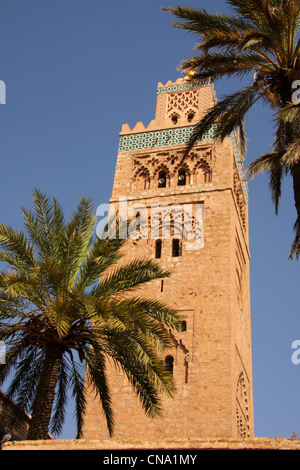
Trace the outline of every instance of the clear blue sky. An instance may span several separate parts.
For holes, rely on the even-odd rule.
[[[0,153],[1,159],[0,220],[17,228],[22,228],[20,205],[30,206],[33,188],[37,187],[60,200],[68,216],[83,194],[93,198],[95,206],[108,202],[111,193],[118,146],[118,135],[124,122],[131,126],[141,120],[146,125],[154,118],[157,82],[176,81],[180,75],[176,68],[180,61],[193,53],[195,37],[170,27],[173,17],[160,10],[161,6],[174,6],[180,2],[169,0],[114,0],[107,2],[100,0],[0,0],[0,32],[1,58],[0,79],[6,83],[6,104],[0,106]],[[290,179],[285,182],[279,216],[275,216],[266,175],[249,182],[250,197],[251,300],[255,428],[255,436],[272,437],[290,437],[293,430],[300,432],[300,365],[291,364],[292,342],[300,338],[299,300],[299,262],[287,260],[293,236],[292,227],[296,217]],[[259,105],[250,114],[247,123],[249,146],[246,164],[269,149],[273,139],[273,124],[270,112]],[[226,7],[223,0],[190,0],[187,4],[212,11],[224,11]],[[226,91],[235,89],[239,84],[232,80],[214,84],[219,97]],[[75,437],[71,408],[62,437]]]

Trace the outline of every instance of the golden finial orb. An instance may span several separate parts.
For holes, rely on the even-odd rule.
[[[190,70],[185,74],[184,79],[187,80],[192,80],[196,75],[196,71],[194,70]]]

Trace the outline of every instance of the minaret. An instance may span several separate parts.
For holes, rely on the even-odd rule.
[[[158,83],[155,119],[146,127],[139,121],[132,130],[127,124],[122,127],[110,206],[127,211],[130,216],[146,214],[147,224],[139,227],[126,243],[124,260],[129,261],[136,258],[153,258],[164,268],[174,272],[170,278],[152,282],[143,288],[143,295],[162,300],[179,310],[182,318],[181,332],[172,332],[174,346],[164,359],[173,373],[177,388],[176,399],[164,398],[164,414],[162,419],[152,420],[147,418],[125,377],[111,366],[109,377],[116,420],[115,438],[123,439],[192,438],[223,437],[246,438],[254,435],[253,412],[250,302],[248,222],[248,188],[235,134],[221,142],[214,140],[213,128],[195,146],[186,158],[182,159],[185,145],[195,126],[216,100],[213,86],[210,81],[195,83],[179,78],[176,82]],[[108,436],[101,408],[92,395],[88,399],[84,433],[84,438],[101,439]]]

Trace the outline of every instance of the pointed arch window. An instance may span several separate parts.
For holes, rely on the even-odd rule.
[[[166,187],[167,176],[166,171],[163,170],[159,172],[158,177],[158,186],[159,188],[163,188]]]
[[[166,355],[165,362],[166,368],[173,376],[174,362],[174,357],[170,355],[168,355],[167,357]]]
[[[187,330],[187,323],[184,319],[182,322],[181,320],[181,332],[186,332]]]
[[[182,170],[179,170],[178,175],[178,186],[182,186],[186,185],[186,178],[187,180],[186,171],[184,169],[180,169]]]
[[[208,183],[212,182],[212,173],[209,167],[205,164],[202,164],[198,166],[196,176],[197,183],[200,184],[204,183]]]
[[[148,170],[144,168],[143,168],[135,175],[134,182],[135,183],[134,188],[136,190],[145,190],[150,188],[150,175]]]
[[[177,257],[181,256],[182,253],[180,240],[178,239],[173,239],[172,242],[172,257]]]
[[[150,179],[146,173],[142,173],[139,175],[138,188],[139,189],[140,189],[144,190],[149,188]]]
[[[192,111],[188,113],[187,118],[188,122],[191,122],[193,119],[195,115],[196,114]]]
[[[156,240],[155,245],[155,258],[159,259],[160,257],[161,259],[162,247],[162,241],[160,240]]]

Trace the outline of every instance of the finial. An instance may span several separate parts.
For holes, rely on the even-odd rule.
[[[196,73],[197,72],[193,69],[190,70],[185,74],[184,79],[188,81],[193,79],[195,77]]]

